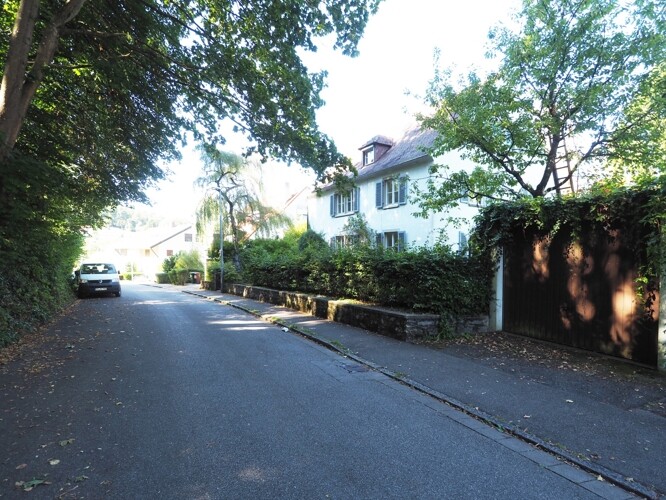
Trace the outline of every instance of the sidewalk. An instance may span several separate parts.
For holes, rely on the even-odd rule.
[[[666,494],[666,475],[664,471],[666,445],[666,376],[606,358],[570,351],[564,362],[554,359],[561,349],[515,338],[515,342],[525,355],[517,358],[510,349],[483,350],[470,341],[438,347],[411,344],[384,337],[367,331],[315,317],[289,309],[218,292],[199,290],[198,284],[174,289],[236,307],[281,325],[397,379],[503,431],[548,451],[585,470],[641,496],[656,498]],[[548,359],[540,359],[525,352],[532,347]],[[597,366],[596,372],[587,365],[589,361]]]

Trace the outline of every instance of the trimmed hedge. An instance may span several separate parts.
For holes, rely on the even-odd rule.
[[[364,247],[327,252],[289,252],[269,253],[262,249],[250,247],[241,254],[243,265],[243,278],[249,284],[283,290],[320,294],[332,297],[355,299],[365,302],[417,311],[460,315],[488,313],[491,295],[492,267],[489,259],[480,257],[469,257],[454,253],[446,248],[422,249],[400,252]]]

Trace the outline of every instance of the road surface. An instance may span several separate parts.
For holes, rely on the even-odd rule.
[[[557,461],[535,450],[535,459],[526,458],[523,444],[471,419],[444,404],[301,337],[238,310],[169,289],[126,282],[122,298],[104,297],[80,300],[46,331],[46,352],[33,351],[0,371],[0,450],[5,450],[0,462],[0,498],[123,498],[197,499],[238,498],[600,498],[545,466]],[[618,490],[618,498],[629,497]]]

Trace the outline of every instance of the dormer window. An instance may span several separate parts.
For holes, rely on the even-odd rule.
[[[376,136],[362,145],[359,149],[362,153],[362,166],[366,166],[379,161],[388,150],[392,147],[393,143],[390,139],[383,136]]]
[[[374,147],[363,151],[363,164],[364,166],[372,163],[375,161],[375,154]]]

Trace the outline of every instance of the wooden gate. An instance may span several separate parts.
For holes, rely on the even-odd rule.
[[[553,237],[535,232],[517,231],[510,246],[504,248],[503,329],[508,332],[623,358],[652,367],[657,367],[658,313],[659,307],[658,287],[653,283],[638,285],[640,263],[645,262],[645,250],[628,249],[623,243],[621,233],[616,229],[600,236],[593,231],[584,231],[584,236],[577,241],[571,241],[558,233]]]

